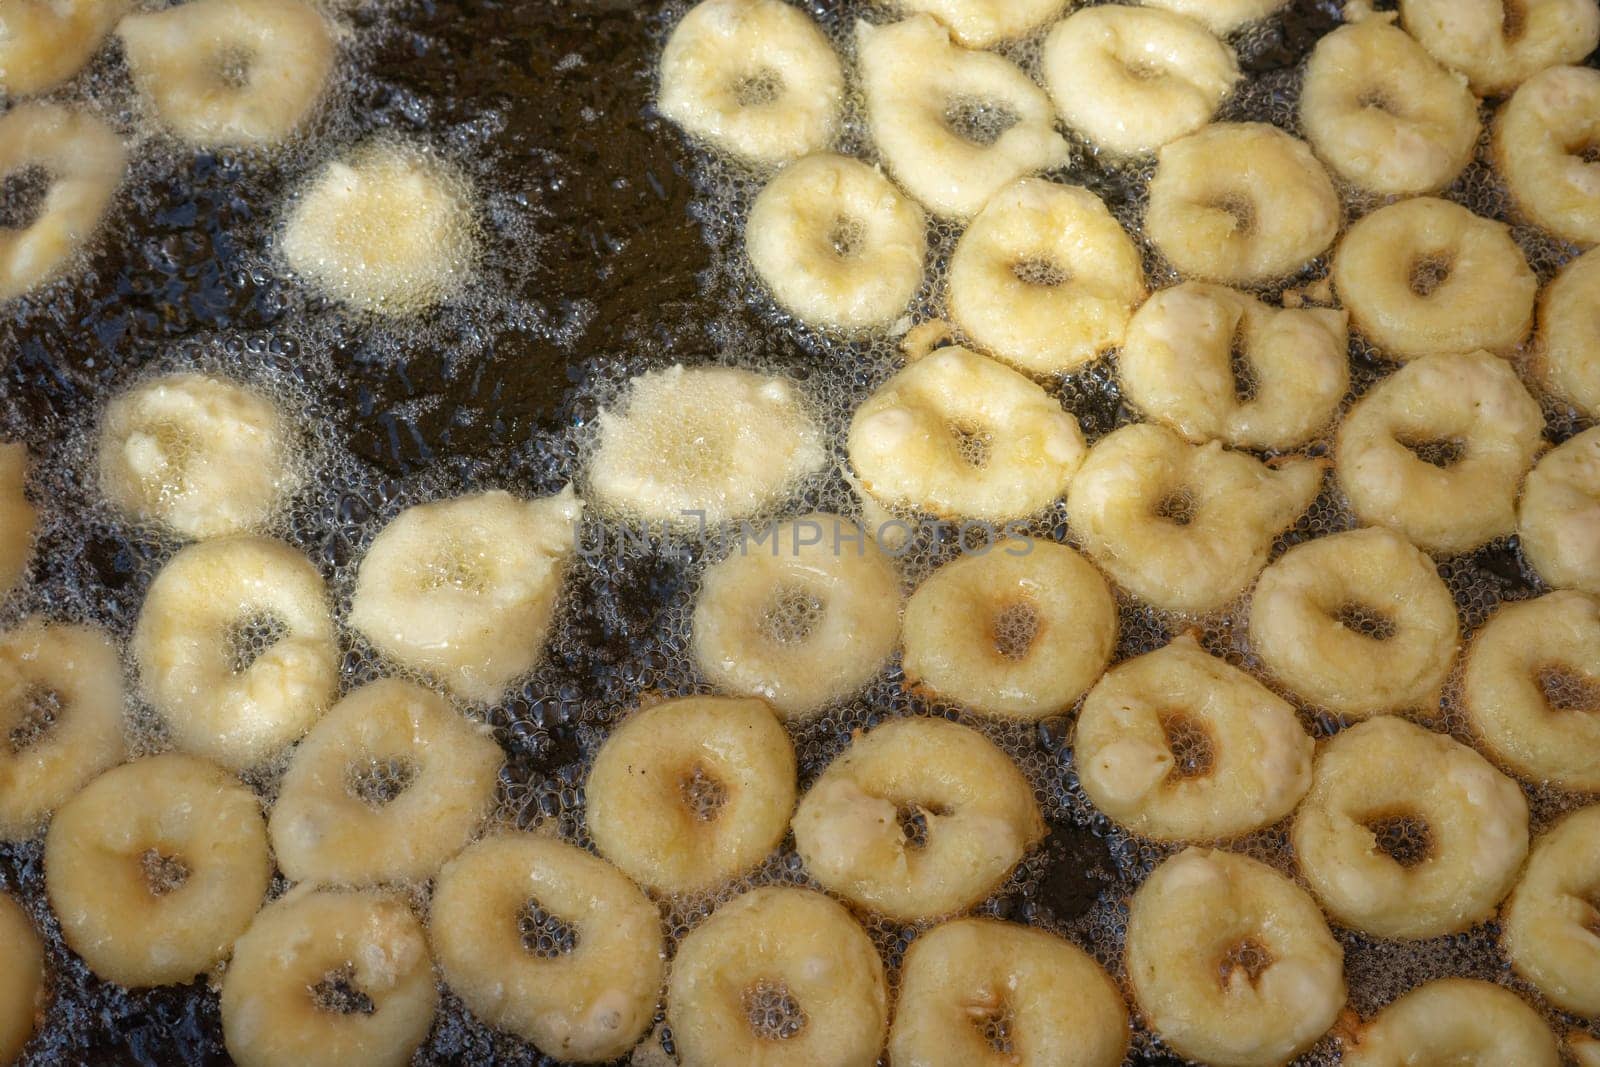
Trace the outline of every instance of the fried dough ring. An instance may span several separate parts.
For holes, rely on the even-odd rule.
[[[1162,648],[1118,665],[1105,675],[1086,698],[1076,725],[1073,751],[1081,785],[1091,801],[1114,820],[1142,836],[1171,841],[1218,841],[1272,825],[1289,814],[1311,786],[1313,741],[1300,725],[1293,706],[1244,672],[1204,652],[1192,635],[1184,634]]]
[[[1356,222],[1344,235],[1333,258],[1332,279],[1355,327],[1391,359],[1406,360],[1425,355],[1461,353],[1479,349],[1505,354],[1522,342],[1531,328],[1537,280],[1505,224],[1476,215],[1457,203],[1431,197],[1415,197],[1382,207]]]
[[[770,707],[760,700],[711,697],[682,697],[638,711],[608,735],[592,767],[585,787],[587,827],[598,851],[638,883],[669,894],[706,890],[755,866],[781,842],[794,809],[796,764],[792,743]]]
[[[1344,730],[1323,744],[1315,762],[1313,786],[1296,813],[1290,837],[1299,868],[1323,905],[1338,921],[1383,938],[1423,938],[1461,931],[1487,918],[1512,886],[1528,850],[1528,806],[1520,788],[1468,746],[1395,717],[1380,716]],[[1390,837],[1406,846],[1384,844]]]
[[[1008,756],[979,733],[943,719],[911,718],[890,721],[855,739],[850,747],[832,762],[802,799],[793,819],[796,850],[816,881],[860,906],[905,921],[944,916],[973,905],[994,890],[1043,833],[1043,824],[1030,786]],[[902,826],[902,811],[920,815],[926,832],[918,842]]]
[[[1263,572],[1251,597],[1248,634],[1255,653],[1280,683],[1311,704],[1354,718],[1381,712],[1431,706],[1437,698],[1458,646],[1459,626],[1454,601],[1431,559],[1396,534],[1378,527],[1330,535],[1293,547]],[[1351,608],[1378,615],[1391,633],[1371,633],[1348,618]]]
[[[1514,532],[1518,491],[1543,443],[1544,413],[1507,362],[1481,350],[1467,355],[1427,355],[1405,364],[1363,396],[1346,415],[1335,442],[1335,475],[1361,522],[1397,529],[1425,551],[1455,555]],[[1442,467],[1415,452],[1415,446],[1445,441],[1457,453]]]
[[[1181,1055],[1211,1063],[1251,1067],[1283,1064],[1312,1045],[1332,1025],[1345,1001],[1343,954],[1311,897],[1292,881],[1258,861],[1240,855],[1191,847],[1162,863],[1145,880],[1130,902],[1125,954],[1129,982],[1146,1023]]]
[[[1154,293],[1132,316],[1118,356],[1118,372],[1124,396],[1149,415],[1197,444],[1214,439],[1236,448],[1284,451],[1300,446],[1329,425],[1348,387],[1347,314],[1341,310],[1322,308],[1272,308],[1247,292],[1202,283],[1186,282]],[[1233,364],[1236,347],[1248,366],[1249,397],[1243,397]]]
[[[1139,249],[1095,194],[1080,187],[1026,178],[995,194],[967,227],[950,258],[947,300],[950,317],[977,345],[1028,373],[1046,375],[1073,370],[1121,342],[1130,315],[1147,294]]]

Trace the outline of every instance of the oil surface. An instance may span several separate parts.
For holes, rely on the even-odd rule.
[[[490,486],[543,495],[575,478],[594,412],[639,370],[716,359],[789,375],[822,401],[825,426],[837,432],[850,405],[891,371],[886,346],[839,342],[795,324],[774,308],[739,260],[739,224],[758,181],[698,151],[650,110],[655,56],[682,3],[661,8],[619,0],[402,0],[347,9],[346,72],[306,143],[273,154],[192,152],[153,132],[138,110],[114,47],[60,96],[93,102],[132,142],[133,173],[80,273],[0,312],[0,437],[29,442],[44,526],[29,583],[6,607],[5,624],[28,612],[95,621],[125,639],[151,577],[177,545],[110,515],[95,499],[88,440],[108,393],[157,370],[199,366],[253,381],[301,414],[312,477],[275,530],[317,560],[344,610],[361,553],[386,521],[408,504]],[[582,777],[609,725],[647,693],[703,689],[686,654],[686,615],[702,557],[694,546],[657,545],[653,551],[601,552],[577,560],[549,658],[510,699],[483,712],[508,755],[499,819],[522,826],[547,825],[582,843]],[[271,244],[285,196],[334,151],[375,130],[428,141],[460,165],[479,188],[487,253],[479,278],[456,302],[418,321],[361,319],[304,291],[276,262]],[[1066,718],[1026,727],[991,724],[908,697],[893,666],[860,697],[815,722],[794,726],[803,789],[846,744],[851,730],[906,711],[934,711],[975,724],[1002,745],[1033,780],[1052,832],[982,911],[1062,931],[1117,973],[1128,893],[1171,849],[1129,838],[1092,809],[1075,782]],[[99,981],[64,947],[44,899],[39,842],[0,846],[0,884],[26,903],[48,937],[54,1003],[25,1063],[224,1064],[216,996],[207,983],[133,994]],[[1420,980],[1454,973],[1511,981],[1490,926],[1466,934],[1400,946],[1343,933],[1354,1009],[1367,1014]],[[1293,130],[1300,61],[1338,19],[1335,0],[1296,0],[1290,11],[1235,41],[1252,84],[1226,105],[1223,118],[1269,119]],[[1501,601],[1542,591],[1511,542],[1440,565],[1470,627]],[[448,993],[418,1063],[546,1063],[526,1045],[477,1024]],[[1157,647],[1179,630],[1197,625],[1211,650],[1247,664],[1238,608],[1199,620],[1172,618],[1125,601],[1119,660]],[[1128,419],[1109,359],[1059,383],[1058,392],[1093,440]],[[1059,178],[1091,187],[1136,231],[1147,173],[1104,166],[1080,146]],[[1485,214],[1504,215],[1504,195],[1480,158],[1449,193]],[[1331,489],[1278,547],[1351,524]],[[1516,230],[1543,281],[1571,254],[1532,230]],[[843,48],[861,3],[807,3]],[[346,687],[382,672],[363,642],[344,634]],[[805,881],[790,841],[748,881]],[[854,508],[844,482],[833,476],[790,507]],[[877,922],[869,927],[893,969],[915,931]],[[1239,844],[1284,868],[1285,833],[1276,827]],[[906,571],[912,580],[957,550],[938,539],[919,545]],[[663,906],[669,929],[678,934],[715,903],[707,899]],[[1356,343],[1353,397],[1389,369]],[[1532,789],[1536,829],[1571,801]],[[1133,1063],[1179,1062],[1141,1031]],[[143,747],[161,747],[160,727],[141,709]],[[933,262],[942,263],[957,234],[935,229]],[[1550,439],[1563,440],[1575,423],[1552,407]],[[858,116],[844,135],[847,149],[867,152]],[[1039,532],[1067,536],[1059,513],[1040,520]],[[270,798],[277,778],[270,769],[251,782]],[[932,282],[918,301],[927,314],[938,306]],[[1171,276],[1150,256],[1153,285]],[[1338,725],[1307,718],[1320,735]],[[1309,1059],[1334,1058],[1326,1042]],[[670,1034],[646,1044],[671,1050]]]

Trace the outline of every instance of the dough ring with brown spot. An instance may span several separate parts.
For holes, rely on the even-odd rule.
[[[809,324],[851,332],[889,326],[902,316],[922,282],[926,250],[925,221],[921,209],[872,166],[842,155],[812,154],[784,168],[756,197],[745,226],[745,248],[753,267],[781,305]]]
[[[279,541],[241,535],[204,541],[182,549],[157,573],[141,607],[130,646],[144,697],[161,715],[178,746],[238,769],[263,763],[305,733],[333,699],[338,687],[338,643],[322,577],[304,554]]]
[[[840,61],[824,34],[802,10],[782,0],[705,0],[689,10],[674,29],[662,53],[657,107],[667,118],[716,149],[755,164],[777,164],[827,148],[838,132],[845,83]]]
[[[1118,621],[1115,599],[1101,574],[1072,548],[1049,541],[1019,538],[1001,540],[981,553],[968,554],[938,569],[919,586],[907,603],[903,625],[905,684],[937,698],[959,702],[982,714],[1021,719],[1038,719],[1066,711],[1104,671],[1116,646]]]
[[[1528,850],[1528,806],[1520,788],[1469,747],[1398,718],[1380,716],[1346,729],[1324,743],[1315,760],[1313,785],[1296,814],[1290,837],[1298,866],[1312,890],[1335,919],[1379,938],[1423,938],[1458,932],[1488,918],[1512,886]]]
[[[1242,671],[1206,653],[1191,635],[1181,635],[1163,648],[1117,665],[1091,690],[1077,719],[1073,750],[1082,788],[1095,806],[1138,835],[1169,841],[1216,841],[1273,825],[1291,812],[1310,787],[1313,741],[1300,725],[1293,706]]]
[[[1308,61],[1300,102],[1300,118],[1310,144],[1337,174],[1362,190],[1389,196],[1434,193],[1450,184],[1472,159],[1480,130],[1477,101],[1461,76],[1441,68],[1407,33],[1392,24],[1393,14],[1371,15],[1322,37]]]
[[[1600,42],[1600,11],[1591,0],[1518,0],[1513,4],[1500,0],[1399,0],[1403,26],[1440,62],[1467,75],[1475,93],[1485,96],[1504,95],[1545,67],[1581,62]]]
[[[1217,609],[1244,591],[1264,565],[1275,538],[1308,508],[1321,487],[1323,463],[1303,457],[1291,457],[1269,466],[1246,454],[1223,449],[1219,442],[1194,446],[1158,424],[1131,424],[1112,432],[1095,445],[1073,481],[1067,503],[1068,522],[1088,553],[1114,580],[1140,598],[1166,611],[1201,612]]]
[[[36,831],[52,811],[73,797],[86,783],[125,758],[124,722],[125,702],[121,664],[115,646],[107,635],[94,627],[50,622],[33,616],[0,637],[0,732],[10,743],[0,747],[0,840],[21,840]]]
[[[810,874],[824,887],[865,908],[905,921],[939,917],[970,907],[992,892],[1043,834],[1044,826],[1030,785],[1006,754],[975,730],[941,719],[919,717],[890,721],[859,737],[827,768],[801,800],[793,821],[796,849]]]
[[[1600,793],[1600,637],[1600,606],[1593,597],[1570,591],[1556,591],[1532,600],[1503,604],[1477,634],[1468,650],[1462,686],[1462,704],[1473,732],[1492,757],[1524,779],[1575,791]]]
[[[498,774],[505,756],[487,729],[465,718],[439,695],[416,684],[386,678],[358,688],[336,703],[294,750],[268,823],[279,867],[293,880],[356,885],[427,879],[470,840],[494,806]]]
[[[1421,548],[1444,555],[1460,554],[1515,531],[1517,492],[1543,444],[1544,416],[1508,362],[1481,351],[1463,355],[1426,355],[1405,364],[1366,393],[1346,415],[1335,442],[1335,474],[1358,520],[1398,530]]]
[[[1087,451],[1077,420],[1040,386],[1004,365],[955,345],[937,350],[901,370],[870,395],[853,414],[847,437],[849,460],[866,491],[890,509],[921,510],[938,515],[1001,522],[1038,513],[1062,497]]]
[[[888,1021],[888,999],[882,963],[869,937],[842,906],[820,893],[792,887],[765,887],[752,890],[719,906],[709,918],[682,938],[671,966],[667,994],[667,1018],[684,1067],[761,1063],[765,1067],[871,1067],[879,1061]]]
[[[1121,342],[1130,315],[1147,294],[1141,257],[1136,245],[1098,197],[1087,189],[1026,177],[995,195],[967,227],[950,258],[947,300],[950,317],[976,345],[1028,373],[1044,376],[1076,369]]]
[[[618,870],[581,849],[553,838],[522,833],[491,836],[472,844],[443,868],[436,882],[431,904],[430,939],[446,983],[480,1019],[532,1042],[541,1052],[564,1061],[599,1062],[626,1055],[651,1024],[662,985],[664,948],[660,915],[655,906]]]
[[[1403,361],[1430,354],[1452,354],[1482,349],[1505,354],[1525,340],[1532,323],[1537,280],[1506,225],[1477,215],[1456,203],[1431,197],[1415,197],[1385,206],[1360,219],[1346,232],[1334,255],[1331,278],[1354,326],[1388,358]]]
[[[1107,5],[1080,9],[1058,24],[1046,39],[1040,61],[1045,82],[1064,121],[1102,151],[1117,157],[1147,154],[1206,125],[1242,74],[1231,49],[1194,19],[1160,9]]]
[[[350,891],[322,889],[303,883],[261,910],[237,945],[221,985],[221,1017],[227,1051],[240,1067],[344,1067],[355,1063],[377,1067],[405,1067],[432,1027],[438,994],[424,929],[403,899],[379,890]]]
[[[1600,126],[1600,70],[1578,66],[1549,68],[1526,81],[1502,108],[1495,122],[1494,158],[1521,215],[1564,240],[1588,247],[1600,243]]]
[[[1242,286],[1267,283],[1294,273],[1328,248],[1338,231],[1343,212],[1335,187],[1309,147],[1276,127],[1262,123],[1215,123],[1160,148],[1156,173],[1150,182],[1144,229],[1151,243],[1180,273],[1197,279]]]
[[[55,812],[44,846],[45,886],[65,941],[99,977],[132,988],[183,983],[221,963],[249,925],[268,891],[272,868],[260,802],[252,791],[215,765],[189,756],[168,753],[124,764],[102,774]]]
[[[1128,1012],[1118,988],[1094,960],[1075,945],[1044,930],[983,918],[954,919],[918,936],[905,956],[887,1054],[894,1064],[1047,1064],[1065,1067],[1113,1067],[1122,1063],[1129,1044]],[[1006,1051],[997,1051],[991,1034],[1003,1034]]]
[[[1157,867],[1134,894],[1129,909],[1124,961],[1135,999],[1146,1022],[1169,1046],[1188,1058],[1240,1067],[1276,1067],[1306,1050],[1332,1026],[1345,1001],[1343,953],[1312,898],[1292,881],[1259,861],[1231,853],[1190,847]]]
[[[796,767],[793,746],[772,709],[759,699],[688,697],[667,701],[634,713],[605,739],[585,785],[587,827],[598,851],[640,884],[665,893],[686,893],[709,889],[754,867],[778,846],[785,834],[794,808]]]
[[[1124,396],[1146,413],[1197,444],[1214,439],[1236,448],[1283,451],[1302,445],[1329,425],[1348,387],[1347,317],[1344,311],[1325,308],[1273,308],[1245,291],[1186,281],[1153,294],[1132,316],[1118,356],[1118,372]]]
[[[1278,682],[1308,703],[1349,717],[1364,717],[1378,712],[1433,707],[1452,662],[1460,639],[1455,602],[1431,559],[1397,534],[1379,527],[1328,535],[1293,547],[1261,573],[1249,607],[1249,639],[1254,652]]]

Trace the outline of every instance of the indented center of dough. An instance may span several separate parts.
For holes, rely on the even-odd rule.
[[[1015,1055],[1015,1043],[1012,1033],[1013,1015],[1003,996],[991,988],[986,987],[965,1001],[962,1006],[966,1016],[991,1050],[998,1055],[1009,1057]]]
[[[728,799],[728,790],[724,783],[706,771],[702,764],[696,763],[679,781],[680,792],[684,803],[691,814],[698,822],[709,823],[717,818]]]
[[[1381,813],[1368,818],[1362,823],[1373,834],[1377,848],[1402,867],[1411,868],[1427,860],[1432,852],[1432,833],[1426,820],[1411,812]]]
[[[828,241],[835,255],[841,259],[850,259],[858,257],[865,249],[865,228],[860,220],[850,216],[840,215],[834,221],[828,233]]]
[[[1259,384],[1256,368],[1248,353],[1245,321],[1242,317],[1236,325],[1231,337],[1229,354],[1230,370],[1233,379],[1235,399],[1241,403],[1249,403],[1256,398]]]
[[[947,814],[946,810],[936,805],[905,803],[897,806],[896,815],[904,845],[907,849],[920,850],[927,847],[929,831],[928,815],[939,816]]]
[[[1461,440],[1453,438],[1401,437],[1396,440],[1424,462],[1441,469],[1447,469],[1465,457],[1465,445]]]
[[[1454,260],[1452,256],[1442,253],[1434,253],[1421,256],[1415,259],[1411,265],[1409,280],[1410,289],[1417,297],[1424,298],[1429,296],[1448,280],[1454,267]]]
[[[1355,602],[1350,602],[1340,606],[1334,617],[1343,627],[1375,641],[1387,641],[1395,635],[1396,627],[1392,618],[1385,613],[1368,605]]]
[[[1117,60],[1129,78],[1138,82],[1152,82],[1165,77],[1168,72],[1166,67],[1151,57],[1136,54],[1119,56]]]
[[[1600,680],[1580,672],[1564,664],[1550,663],[1538,667],[1534,672],[1534,679],[1540,690],[1548,707],[1554,712],[1600,712]]]
[[[1184,780],[1203,777],[1211,773],[1214,763],[1214,746],[1210,732],[1202,722],[1181,711],[1169,711],[1161,715],[1159,719],[1167,745],[1173,756],[1173,764],[1168,780]]]
[[[1241,974],[1250,985],[1254,986],[1275,960],[1264,944],[1250,937],[1246,937],[1232,946],[1221,956],[1218,966],[1220,982],[1225,989],[1233,984],[1235,974]]]
[[[762,107],[774,104],[781,96],[784,84],[779,72],[771,68],[762,67],[748,73],[734,82],[733,93],[735,101],[742,107]]]
[[[29,165],[17,169],[0,177],[0,229],[23,230],[34,224],[42,213],[52,183],[50,174],[43,166]]]
[[[424,566],[423,586],[426,591],[449,588],[474,593],[482,593],[487,591],[489,583],[479,563],[482,553],[468,546],[451,542],[443,546],[439,552],[427,560]]]
[[[347,789],[350,794],[373,808],[381,808],[398,798],[415,780],[419,772],[414,762],[402,756],[381,759],[375,758],[351,764],[347,771]]]
[[[22,752],[43,740],[55,725],[64,709],[64,702],[60,693],[51,687],[39,685],[28,685],[12,708],[6,709],[5,720],[12,723],[7,739],[11,754]]]
[[[546,909],[537,900],[529,899],[518,912],[518,930],[524,950],[541,959],[553,959],[567,955],[575,951],[578,945],[578,932],[575,926]]]
[[[140,857],[140,864],[147,888],[153,896],[160,897],[179,889],[186,883],[190,873],[189,867],[180,857],[163,853],[154,847],[144,851]]]
[[[1017,279],[1028,285],[1044,288],[1056,287],[1064,284],[1070,280],[1070,274],[1056,262],[1044,257],[1027,257],[1011,264],[1011,271]]]
[[[1363,89],[1357,99],[1358,105],[1363,108],[1394,114],[1396,109],[1394,100],[1384,86],[1371,85]]]
[[[781,1041],[796,1037],[808,1025],[808,1019],[803,1009],[781,980],[762,979],[744,992],[743,1006],[751,1028],[758,1037],[765,1040]]]
[[[287,625],[275,615],[265,611],[256,611],[235,621],[227,630],[225,637],[230,670],[235,674],[243,674],[271,647],[286,636],[288,631]]]
[[[995,614],[991,623],[991,638],[997,654],[1006,660],[1019,661],[1027,657],[1037,639],[1040,619],[1037,610],[1032,603],[1026,600],[1017,600],[1003,606]]]
[[[1515,42],[1521,39],[1527,31],[1528,13],[1525,0],[1502,0],[1502,16],[1501,33],[1506,42]]]
[[[987,466],[993,441],[993,435],[988,429],[965,422],[950,422],[948,427],[955,441],[957,454],[960,459],[971,467],[980,468]]]
[[[311,1000],[316,1009],[329,1014],[342,1015],[373,1015],[377,1007],[372,998],[360,989],[354,979],[354,967],[348,963],[328,972],[320,981],[310,987]]]
[[[822,599],[801,586],[783,586],[775,591],[760,622],[760,633],[767,641],[784,646],[798,645],[808,640],[822,620],[826,605]]]
[[[237,45],[231,45],[222,49],[216,58],[215,74],[219,83],[230,89],[238,90],[246,88],[250,83],[252,70],[256,57],[250,49]]]
[[[985,147],[993,144],[1020,121],[1020,117],[1008,105],[1001,101],[970,96],[955,96],[947,99],[943,122],[953,133],[972,144]]]
[[[181,495],[187,490],[188,469],[199,451],[199,445],[191,429],[175,421],[160,420],[141,427],[130,435],[128,444],[130,465],[139,478],[146,494],[155,500],[164,502]]]
[[[1190,488],[1185,486],[1177,488],[1167,493],[1156,503],[1154,512],[1157,517],[1178,526],[1187,526],[1197,518],[1198,506],[1196,496]]]
[[[1233,217],[1235,233],[1242,235],[1250,234],[1255,229],[1256,215],[1254,202],[1250,196],[1241,192],[1230,192],[1215,198],[1208,205]]]

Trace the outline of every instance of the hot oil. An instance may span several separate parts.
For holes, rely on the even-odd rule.
[[[577,477],[595,416],[640,371],[713,359],[792,377],[812,399],[827,432],[838,437],[854,405],[894,370],[895,340],[845,341],[802,326],[775,308],[741,259],[741,219],[761,179],[695,149],[649,109],[655,55],[685,2],[652,11],[620,0],[579,0],[567,5],[414,1],[344,9],[346,67],[310,137],[275,153],[195,152],[173,144],[141,117],[113,48],[68,93],[96,104],[133,142],[133,173],[80,275],[5,311],[0,323],[0,436],[29,441],[44,531],[28,585],[6,610],[98,622],[126,639],[151,576],[179,546],[157,531],[136,529],[96,502],[91,455],[95,421],[108,394],[159,371],[196,368],[236,376],[274,397],[303,421],[305,487],[269,531],[302,548],[325,572],[342,618],[362,552],[404,506],[493,486],[541,496]],[[584,544],[611,546],[575,559],[547,661],[503,702],[482,712],[507,753],[498,821],[584,843],[582,782],[607,730],[640,700],[697,691],[686,622],[706,549],[681,539],[618,550],[593,515],[584,520]],[[486,254],[477,276],[450,306],[410,321],[365,319],[309,294],[284,273],[272,246],[286,198],[331,156],[371,133],[423,140],[460,165],[478,190]],[[985,731],[1032,779],[1051,834],[981,911],[1068,935],[1117,975],[1129,893],[1173,849],[1129,838],[1090,806],[1072,771],[1070,715],[1027,727],[992,723],[906,695],[895,663],[856,700],[792,730],[805,788],[858,730],[906,712],[945,714]],[[0,882],[25,902],[49,938],[54,1000],[32,1063],[224,1063],[216,998],[206,983],[132,994],[96,980],[63,946],[44,900],[40,843],[0,847]],[[1369,1013],[1417,982],[1450,973],[1506,979],[1508,968],[1490,929],[1403,946],[1343,933],[1354,1008]],[[1269,120],[1294,130],[1299,61],[1338,18],[1333,0],[1298,0],[1288,13],[1235,39],[1250,83],[1225,105],[1222,118]],[[1440,566],[1470,627],[1500,603],[1542,591],[1513,544],[1500,543]],[[1198,628],[1208,649],[1250,668],[1241,605],[1195,620],[1122,602],[1119,660],[1157,648],[1183,629]],[[528,1046],[479,1024],[448,993],[418,1063],[540,1063]],[[1114,166],[1077,143],[1071,165],[1051,177],[1090,187],[1137,233],[1150,166]],[[1052,386],[1094,440],[1129,420],[1110,357]],[[662,905],[674,941],[721,900],[754,883],[807,882],[790,841],[754,874],[709,898]],[[937,222],[915,319],[939,315],[941,277],[960,227]],[[1331,486],[1273,550],[1353,524]],[[1448,194],[1488,214],[1504,214],[1504,192],[1480,160]],[[848,60],[854,16],[888,17],[872,5],[807,3]],[[783,509],[857,511],[850,490],[835,471]],[[922,537],[902,563],[908,586],[960,550],[949,535]],[[346,689],[387,671],[356,635],[342,635]],[[1279,826],[1235,844],[1287,871],[1286,833]],[[916,929],[868,921],[893,973]],[[1543,280],[1567,254],[1534,231],[1516,230]],[[1351,345],[1355,397],[1390,369],[1359,341]],[[872,159],[858,101],[852,101],[840,148]],[[135,714],[139,750],[163,747],[157,718],[142,706]],[[1571,801],[1533,789],[1536,826],[1544,826]],[[1140,1030],[1133,1062],[1177,1062]],[[1071,542],[1060,508],[1036,521],[1034,532]],[[1551,438],[1572,433],[1572,417],[1551,404]],[[1027,69],[1036,65],[1037,38],[1009,50]],[[1152,285],[1174,277],[1146,245]],[[269,799],[281,766],[250,776]],[[1322,737],[1340,724],[1307,711],[1306,724]],[[1452,695],[1443,726],[1465,737]],[[1300,285],[1326,272],[1320,261],[1283,285]],[[1309,1060],[1335,1058],[1327,1042]]]

